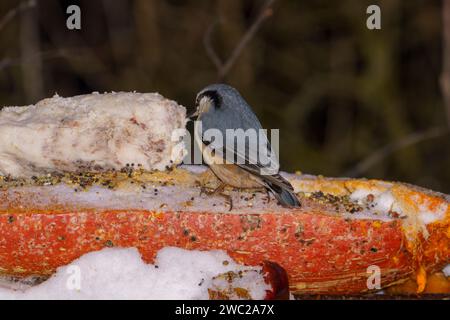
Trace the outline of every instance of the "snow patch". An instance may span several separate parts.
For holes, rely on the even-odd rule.
[[[1,281],[0,299],[162,299],[209,299],[208,289],[221,290],[228,284],[218,282],[217,276],[230,271],[246,273],[248,277],[239,278],[235,285],[245,289],[253,299],[263,299],[270,288],[264,281],[261,267],[248,267],[237,264],[223,251],[192,251],[171,247],[166,247],[158,252],[154,265],[143,262],[137,249],[133,248],[107,248],[97,252],[88,253],[66,266],[58,268],[56,273],[43,283],[20,291],[18,286],[12,288],[5,288],[5,284]]]

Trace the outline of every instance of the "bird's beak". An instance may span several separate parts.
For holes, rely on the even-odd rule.
[[[198,118],[199,114],[199,110],[198,109],[196,110],[188,115],[187,114],[187,118],[188,118],[192,120],[194,120]]]

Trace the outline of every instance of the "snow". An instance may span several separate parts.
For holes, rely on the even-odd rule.
[[[54,275],[41,284],[26,288],[12,284],[10,288],[5,288],[5,282],[0,282],[0,299],[152,299],[208,299],[208,289],[217,290],[226,290],[230,283],[221,281],[219,275],[231,271],[236,272],[243,271],[244,276],[232,284],[247,289],[253,299],[263,299],[270,288],[265,282],[262,274],[261,267],[247,267],[236,264],[224,251],[192,251],[171,247],[167,247],[160,250],[157,255],[154,264],[147,264],[143,262],[136,248],[107,248],[97,252],[88,253],[64,267],[60,267]]]
[[[56,171],[100,171],[123,168],[128,164],[141,164],[144,170],[164,170],[169,166],[180,164],[186,153],[184,144],[181,140],[185,133],[186,109],[156,93],[120,93],[91,94],[65,98],[57,96],[43,100],[34,105],[19,107],[5,107],[0,112],[0,175],[29,176]]]

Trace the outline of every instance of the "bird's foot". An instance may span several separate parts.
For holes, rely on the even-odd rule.
[[[200,196],[203,194],[210,196],[216,195],[225,198],[225,200],[229,205],[229,210],[230,212],[233,208],[233,205],[232,196],[224,193],[224,189],[226,185],[225,183],[221,183],[218,187],[211,191],[211,190],[203,186],[200,187]]]
[[[214,195],[215,195],[222,192],[224,190],[225,186],[224,182],[223,184],[222,182],[219,186],[211,191],[210,188],[204,187],[206,186],[201,186],[200,189],[200,195],[205,194],[209,196]]]
[[[197,184],[201,189],[201,194],[205,193],[206,194],[208,193],[206,189],[212,189],[216,188],[220,186],[222,182],[216,177],[213,171],[209,168],[204,172],[202,173],[197,177]]]
[[[267,197],[267,203],[270,203],[271,199],[270,193],[268,189],[265,189],[265,190]]]
[[[226,194],[222,192],[222,193],[219,194],[226,199],[224,200],[229,203],[229,210],[230,212],[233,208],[233,203],[232,196],[228,194]]]

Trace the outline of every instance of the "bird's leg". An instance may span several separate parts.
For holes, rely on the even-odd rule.
[[[225,183],[221,182],[221,184],[216,188],[212,191],[208,191],[205,187],[201,187],[201,194],[203,193],[209,196],[216,195],[223,197],[230,205],[229,211],[231,211],[233,207],[232,195],[228,195],[223,192],[226,185]]]
[[[223,191],[220,195],[224,197],[226,201],[228,201],[230,206],[229,209],[230,212],[233,208],[233,203],[232,196],[230,195],[224,194]]]
[[[212,192],[210,191],[208,191],[206,187],[202,185],[201,187],[200,185],[200,191],[199,196],[202,196],[204,194],[208,195]]]
[[[269,190],[267,189],[265,189],[267,197],[267,203],[270,203],[271,199]]]
[[[200,196],[203,194],[211,194],[215,192],[215,190],[211,192],[212,191],[208,191],[208,189],[220,188],[222,181],[219,180],[210,168],[209,167],[206,171],[201,174],[197,181],[197,182],[200,187]]]
[[[214,195],[218,194],[216,193],[221,193],[224,189],[226,185],[225,183],[221,182],[219,186],[217,187],[212,191],[207,190],[207,189],[205,186],[201,186],[201,189],[200,194],[205,194],[209,196]]]
[[[233,210],[233,205],[232,196],[224,193],[223,192],[227,184],[220,180],[211,168],[208,168],[208,170],[201,174],[197,182],[200,187],[200,197],[202,194],[211,195],[218,195],[224,197],[230,205],[229,211]],[[212,189],[214,191],[208,191]]]

